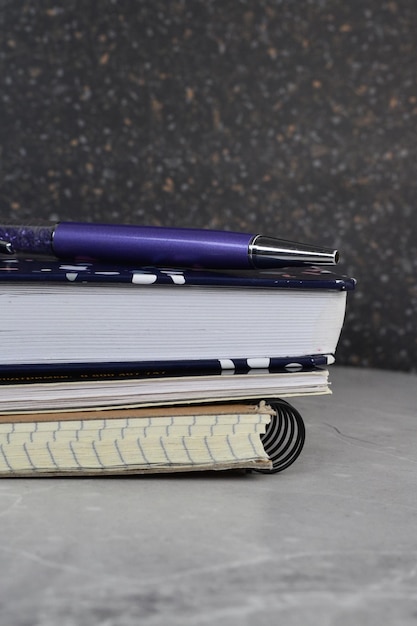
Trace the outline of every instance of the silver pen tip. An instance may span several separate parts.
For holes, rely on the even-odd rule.
[[[258,235],[253,240],[249,246],[249,253],[254,266],[257,268],[274,267],[289,265],[334,265],[338,263],[339,259],[339,254],[338,250],[329,248],[324,248],[311,245]]]

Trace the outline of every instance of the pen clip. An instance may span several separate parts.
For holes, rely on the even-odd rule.
[[[10,242],[3,240],[0,239],[0,253],[10,255],[14,253],[13,247],[11,242]]]

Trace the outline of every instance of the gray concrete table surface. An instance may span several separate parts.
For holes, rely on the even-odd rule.
[[[22,626],[99,624],[104,626],[221,625],[271,624],[356,626],[417,623],[417,377],[406,374],[332,366],[333,395],[293,399],[306,421],[307,441],[302,454],[292,467],[277,475],[214,473],[115,478],[2,479],[0,485],[1,566],[0,571],[0,624]]]

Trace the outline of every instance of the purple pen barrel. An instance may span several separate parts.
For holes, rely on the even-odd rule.
[[[253,234],[194,229],[152,227],[140,226],[62,222],[57,225],[53,237],[53,251],[56,256],[63,258],[93,259],[149,266],[219,268],[242,269],[251,267],[248,250]]]
[[[335,265],[338,261],[338,251],[265,236],[234,232],[198,229],[152,227],[142,226],[62,222],[54,227],[20,226],[0,226],[0,253],[7,254],[17,253],[51,255],[64,259],[97,260],[141,266],[184,267],[222,269],[274,268],[289,265]]]

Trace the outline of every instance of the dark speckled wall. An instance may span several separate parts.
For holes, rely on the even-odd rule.
[[[1,140],[0,215],[2,222],[17,222],[69,219],[206,227],[255,231],[339,247],[342,254],[341,270],[358,278],[357,292],[349,299],[346,324],[338,352],[338,363],[417,371],[417,221],[415,208],[417,196],[417,2],[413,0],[188,1],[5,1],[0,2],[1,35]]]

